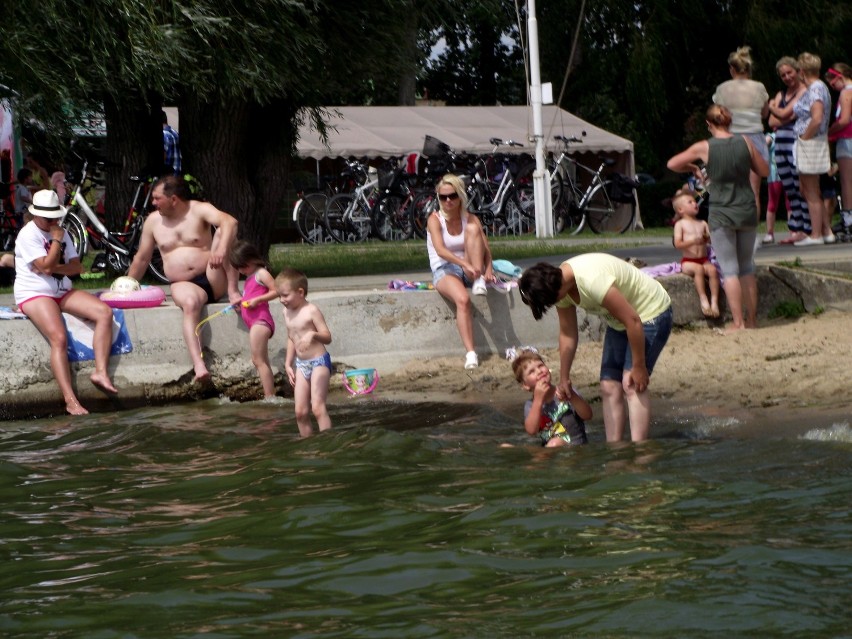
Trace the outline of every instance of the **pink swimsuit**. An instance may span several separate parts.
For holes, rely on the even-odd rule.
[[[273,335],[274,334],[275,324],[270,311],[268,301],[251,308],[240,307],[243,320],[249,328],[258,323],[268,326]],[[269,292],[269,289],[257,280],[256,275],[252,275],[247,278],[242,299],[249,300],[265,294]]]

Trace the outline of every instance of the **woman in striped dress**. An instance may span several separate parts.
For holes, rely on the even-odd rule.
[[[793,159],[793,148],[796,137],[794,129],[795,114],[793,112],[794,105],[807,89],[800,77],[797,59],[785,55],[776,64],[776,70],[785,87],[769,103],[769,125],[775,132],[775,159],[778,176],[782,183],[789,203],[788,220],[789,237],[781,241],[782,244],[790,244],[803,239],[811,233],[810,219],[807,204],[800,191],[799,177]]]

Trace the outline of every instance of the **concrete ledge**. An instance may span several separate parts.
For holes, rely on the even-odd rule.
[[[202,341],[213,378],[212,387],[202,389],[192,383],[192,370],[182,336],[182,313],[170,302],[159,308],[124,311],[134,352],[111,358],[110,369],[121,394],[109,399],[89,383],[92,363],[71,364],[79,397],[90,410],[105,411],[219,395],[238,399],[259,398],[260,386],[250,361],[247,332],[237,314],[227,314],[211,321],[202,332]],[[457,355],[461,367],[463,351],[455,323],[454,309],[435,291],[353,291],[313,293],[309,297],[323,310],[334,339],[329,349],[338,367],[374,367],[387,374],[403,367],[412,359]],[[59,415],[65,410],[50,370],[47,343],[28,320],[0,321],[0,351],[6,354],[6,365],[0,369],[0,420]],[[556,313],[552,311],[537,323],[514,289],[508,295],[491,289],[485,297],[473,297],[475,338],[480,356],[496,355],[502,357],[507,347],[528,344],[549,348],[557,347]],[[852,282],[846,279],[773,265],[758,268],[759,317],[764,318],[780,303],[799,302],[811,313],[819,307],[844,307],[852,297]],[[702,316],[691,278],[680,275],[660,279],[672,297],[676,326],[713,324]],[[282,368],[285,351],[285,334],[280,304],[273,301],[272,310],[278,326],[269,347],[274,370]],[[604,328],[598,317],[581,315],[581,340],[601,340]],[[282,395],[291,391],[286,383],[278,383]],[[221,309],[224,304],[209,305],[209,314]]]

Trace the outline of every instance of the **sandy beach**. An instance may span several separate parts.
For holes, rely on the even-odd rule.
[[[848,415],[852,402],[848,355],[852,348],[852,334],[849,315],[838,310],[793,319],[765,320],[758,329],[723,335],[709,328],[675,329],[651,377],[655,415],[676,415],[693,414],[729,416],[745,420],[754,415],[765,421],[767,417],[807,413],[828,416]],[[516,410],[528,396],[513,379],[509,360],[495,356],[482,358],[479,369],[468,371],[462,368],[463,356],[432,359],[411,363],[406,369],[381,377],[380,397],[422,401],[424,395],[433,399],[492,403],[507,410]],[[596,410],[595,422],[600,420],[598,378],[601,343],[585,342],[580,345],[571,376],[575,384]],[[556,349],[543,349],[543,353],[550,367],[559,369]],[[542,331],[557,331],[556,318],[547,316],[541,322]]]

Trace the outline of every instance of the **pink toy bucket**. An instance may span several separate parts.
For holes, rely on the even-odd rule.
[[[379,375],[376,369],[354,369],[343,372],[343,384],[351,395],[365,395],[371,393],[376,386],[379,380]]]

